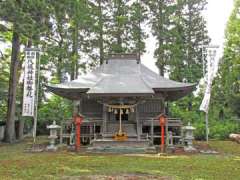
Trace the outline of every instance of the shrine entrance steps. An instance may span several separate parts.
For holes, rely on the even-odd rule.
[[[123,141],[118,141],[113,139],[107,138],[103,138],[105,139],[101,139],[93,140],[90,147],[88,147],[88,152],[99,153],[156,153],[156,150],[154,146],[151,146],[151,144],[149,140],[144,140],[130,139]]]
[[[101,139],[93,140],[91,143],[92,147],[104,147],[108,146],[121,147],[119,146],[124,147],[130,147],[128,146],[135,147],[149,147],[151,145],[149,140],[141,140],[133,139],[129,139],[122,141],[120,141],[108,138],[103,138],[105,139]]]

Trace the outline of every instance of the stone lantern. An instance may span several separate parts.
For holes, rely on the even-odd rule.
[[[50,131],[50,136],[47,137],[50,139],[50,144],[51,145],[47,146],[47,150],[51,151],[55,151],[57,150],[57,146],[55,146],[55,141],[57,138],[57,129],[58,129],[62,128],[56,124],[56,121],[53,121],[53,124],[52,124],[48,126],[47,125],[47,129],[51,130]]]
[[[194,137],[193,133],[195,129],[193,126],[192,127],[189,121],[188,125],[183,127],[184,134],[184,138],[183,136],[185,142],[187,143],[187,146],[184,147],[184,151],[188,152],[192,152],[197,150],[193,147],[193,143]]]

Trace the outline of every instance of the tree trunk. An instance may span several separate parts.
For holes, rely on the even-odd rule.
[[[192,101],[189,101],[188,104],[188,111],[192,111]],[[192,97],[190,97],[190,100],[192,100]]]
[[[117,49],[115,50],[116,52],[114,53],[121,53],[123,52],[122,43],[122,37],[121,37],[123,33],[122,30],[123,26],[122,28],[123,25],[118,21],[120,20],[117,20],[117,28],[116,35],[117,43],[116,41],[117,45]],[[121,1],[117,1],[114,3],[116,3],[115,5],[117,9],[116,16],[115,18],[118,19],[118,17],[122,17],[124,15],[121,11]]]
[[[15,118],[16,100],[17,80],[17,72],[19,63],[19,59],[20,41],[19,34],[14,30],[13,29],[12,46],[11,60],[10,73],[9,83],[8,98],[8,105],[7,116],[6,125],[5,138],[5,142],[13,143],[14,142],[16,138],[15,131]]]
[[[164,20],[163,17],[164,19],[163,10],[163,3],[161,0],[158,4],[158,15],[157,19],[158,17],[157,23],[158,21],[158,35],[157,39],[158,43],[158,58],[157,62],[159,70],[159,72],[160,76],[164,76],[165,65],[164,58],[163,41],[163,24]]]
[[[17,125],[19,125],[18,130],[18,134],[17,137],[18,135],[18,140],[23,140],[24,138],[24,119],[20,118],[19,120],[19,124]]]
[[[222,108],[219,112],[219,120],[223,121],[224,119],[225,113],[224,115],[224,110]]]
[[[57,78],[61,84],[62,82],[63,84],[63,81],[62,74],[63,76],[62,71],[63,69],[62,64],[62,60],[61,55],[58,59],[57,67],[56,68],[57,74]]]
[[[102,12],[103,14],[102,9],[102,7],[101,0],[98,0],[99,14],[99,24],[100,28],[99,31],[100,29],[99,34],[99,46],[100,60],[100,64],[103,64],[104,58],[104,52],[103,37],[103,23]]]
[[[73,80],[77,78],[78,74],[78,23],[75,24],[77,25],[75,25],[72,39],[73,43],[72,48],[72,63],[71,67],[72,65],[71,74],[71,80]]]
[[[164,77],[164,65],[160,65],[159,68],[159,75]]]
[[[23,135],[24,123],[24,119],[23,119],[19,117],[18,119],[19,121],[17,125],[18,125],[18,131],[16,133],[16,138],[19,140],[23,140],[24,136],[23,138],[24,133]],[[22,84],[19,84],[21,88],[21,92],[23,95],[24,89],[24,83],[20,83]],[[23,107],[23,98],[21,98],[20,103],[20,107]]]

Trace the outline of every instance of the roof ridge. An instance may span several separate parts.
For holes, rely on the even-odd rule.
[[[153,91],[154,94],[154,91],[152,87],[150,87],[150,85],[146,82],[145,81],[142,76],[142,74],[139,75],[144,84]]]
[[[87,92],[87,94],[90,90],[91,92],[91,89],[95,88],[100,82],[104,80],[105,79],[101,76],[100,80],[95,83],[95,85],[90,88],[89,89]]]

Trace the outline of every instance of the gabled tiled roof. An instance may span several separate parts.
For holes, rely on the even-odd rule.
[[[137,56],[129,55],[122,55],[120,56],[112,56],[99,67],[94,70],[93,71],[70,82],[54,85],[49,85],[47,86],[50,91],[61,96],[71,99],[75,99],[79,98],[82,94],[86,94],[90,96],[153,96],[158,93],[163,93],[168,100],[174,100],[186,95],[194,90],[196,84],[183,83],[170,80],[161,76],[147,68],[147,67],[140,63]]]

